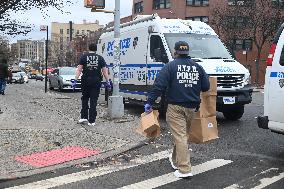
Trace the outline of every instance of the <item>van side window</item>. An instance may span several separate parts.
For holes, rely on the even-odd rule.
[[[150,39],[150,56],[154,61],[155,62],[162,62],[166,63],[168,62],[168,58],[164,47],[160,36],[156,35],[152,35]]]
[[[283,66],[284,66],[284,46],[283,46],[280,58],[280,65]]]

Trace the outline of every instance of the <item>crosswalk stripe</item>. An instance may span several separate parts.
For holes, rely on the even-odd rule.
[[[266,187],[284,178],[284,172],[276,176],[272,177],[265,178],[259,179],[257,179],[257,177],[250,178],[249,180],[245,180],[245,181],[249,181],[254,182],[257,180],[260,184],[250,189],[261,189]],[[239,183],[240,184],[234,184],[229,186],[223,189],[233,189],[246,188],[245,186]],[[267,173],[271,171],[279,170],[276,168],[271,168],[267,170],[260,173],[256,175],[255,176]]]
[[[167,174],[150,179],[140,182],[126,186],[125,186],[118,189],[140,189],[145,188],[150,189],[159,187],[170,183],[175,182],[181,179],[174,176],[173,173],[168,173],[170,174]],[[229,164],[233,162],[231,160],[217,159],[213,159],[213,160],[197,165],[192,167],[192,171],[193,175],[197,175],[216,168]]]
[[[284,178],[284,173],[283,171],[280,175],[272,177],[273,178],[264,178],[260,180],[260,182],[261,184],[253,188],[254,189],[261,189],[272,184],[273,183],[278,181]]]
[[[170,151],[171,150],[166,150],[139,158],[131,160],[131,162],[127,165],[109,165],[107,166],[80,172],[61,176],[44,180],[31,183],[23,185],[16,186],[8,188],[6,189],[47,189],[73,183],[91,178],[92,178],[127,169],[134,167],[136,167],[143,164],[149,163],[169,157]]]

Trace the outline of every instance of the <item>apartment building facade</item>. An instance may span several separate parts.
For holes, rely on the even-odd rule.
[[[133,0],[133,18],[137,15],[148,15],[156,13],[162,18],[175,18],[191,20],[200,21],[207,23],[214,28],[214,25],[210,22],[213,17],[213,9],[217,6],[224,6],[245,5],[246,1],[252,1],[250,0]],[[253,84],[256,80],[256,67],[255,63],[257,54],[257,49],[253,42],[251,38],[242,38],[234,40],[234,50],[236,59],[250,70],[252,77]],[[260,60],[260,76],[259,80],[260,84],[264,84],[264,78],[266,65],[265,63],[270,47],[270,43],[266,43],[263,49]],[[284,0],[271,0],[274,5],[279,7],[283,9],[282,14],[283,16],[284,8]],[[239,21],[241,25],[244,18],[236,18],[237,24]]]
[[[24,59],[28,59],[28,60],[40,63],[44,63],[45,57],[45,40],[18,40],[16,44],[13,44],[13,51],[16,51],[17,55],[15,56],[19,59],[18,60]]]
[[[88,22],[85,20],[83,20],[83,23],[77,24],[71,22],[67,23],[52,22],[51,27],[51,52],[49,61],[51,65],[62,66],[66,65],[73,66],[76,62],[78,58],[82,51],[86,50],[86,45],[82,46],[82,41],[88,41],[87,39],[93,32],[98,30],[104,26],[100,25],[98,21],[92,22]]]

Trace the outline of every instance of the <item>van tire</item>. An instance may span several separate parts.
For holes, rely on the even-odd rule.
[[[244,107],[243,105],[241,106],[235,106],[225,107],[223,111],[223,114],[226,119],[231,120],[233,121],[238,120],[243,116],[244,112]]]

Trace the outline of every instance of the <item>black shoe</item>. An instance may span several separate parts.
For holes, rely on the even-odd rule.
[[[0,93],[3,95],[5,95],[5,92],[3,91]]]

